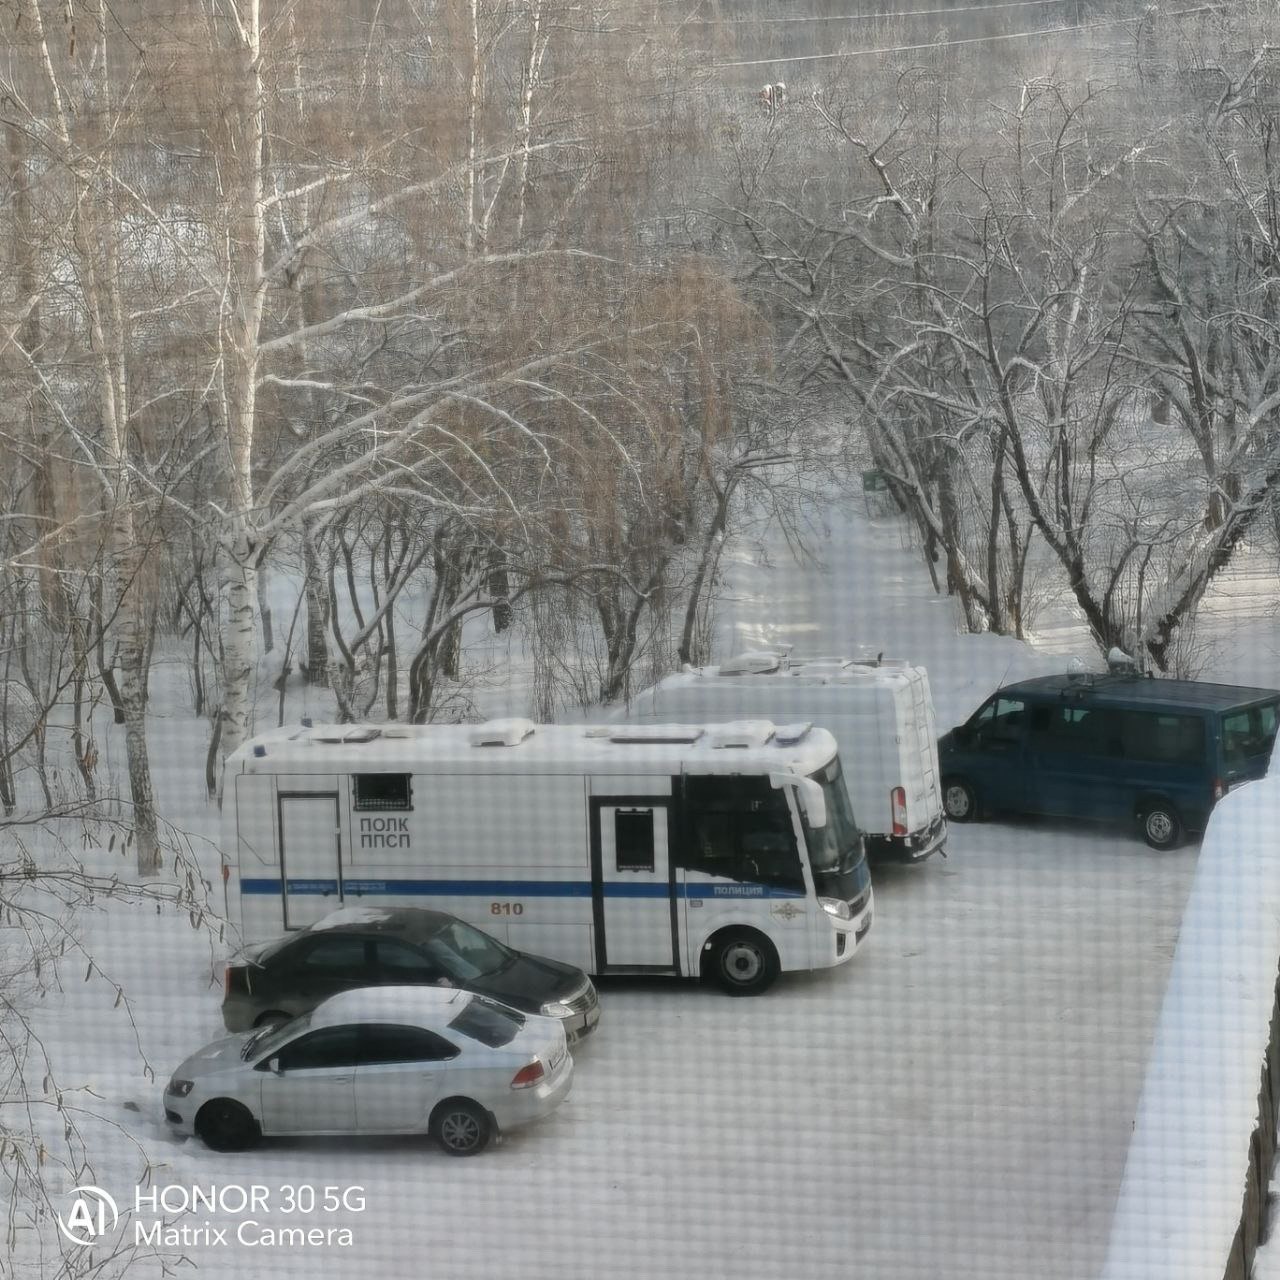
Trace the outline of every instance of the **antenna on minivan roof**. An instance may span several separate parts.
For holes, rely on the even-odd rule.
[[[1109,672],[1114,675],[1121,675],[1136,676],[1140,674],[1137,661],[1130,655],[1117,646],[1113,646],[1106,655],[1106,659]]]

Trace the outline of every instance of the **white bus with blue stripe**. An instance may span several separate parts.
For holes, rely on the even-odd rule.
[[[874,901],[861,836],[854,824],[834,739],[826,730],[758,721],[704,726],[673,725],[541,726],[521,719],[468,726],[310,726],[281,728],[249,740],[225,764],[223,853],[228,915],[243,945],[307,926],[342,906],[417,905],[448,911],[523,950],[554,956],[594,974],[645,973],[711,977],[736,994],[763,991],[781,971],[818,969],[848,962],[871,926]]]

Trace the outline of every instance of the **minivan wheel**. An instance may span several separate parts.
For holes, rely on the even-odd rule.
[[[720,987],[728,994],[742,996],[759,995],[772,986],[778,975],[780,967],[777,953],[767,939],[751,930],[740,929],[727,931],[712,942],[708,963],[711,972]]]
[[[1181,841],[1182,832],[1180,820],[1172,807],[1164,802],[1157,802],[1145,809],[1142,816],[1142,827],[1145,840],[1150,847],[1161,850],[1173,849]]]
[[[238,1152],[247,1150],[258,1144],[261,1137],[260,1127],[248,1109],[238,1102],[230,1099],[215,1099],[205,1104],[197,1115],[195,1128],[202,1140],[210,1149],[220,1152]]]
[[[948,778],[943,783],[943,805],[946,816],[949,820],[962,823],[976,820],[978,807],[976,793],[970,784],[959,778]]]
[[[439,1104],[431,1116],[430,1134],[448,1154],[461,1157],[478,1154],[486,1147],[493,1133],[493,1123],[487,1112],[469,1099],[455,1098]]]

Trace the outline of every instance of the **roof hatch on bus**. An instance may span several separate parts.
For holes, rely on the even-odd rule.
[[[774,729],[773,739],[776,744],[783,747],[798,745],[813,726],[811,722],[798,723],[778,726]]]
[[[716,725],[710,731],[710,744],[712,748],[725,749],[744,749],[762,747],[774,736],[775,728],[771,721],[739,721]]]
[[[782,651],[746,651],[729,659],[719,666],[719,675],[726,676],[752,674],[768,674],[777,673],[785,662],[786,656]]]
[[[317,729],[311,736],[311,741],[328,744],[363,744],[373,741],[381,735],[381,729],[372,727],[349,728],[342,726],[335,726],[331,728]]]
[[[629,725],[609,731],[609,741],[616,744],[667,744],[688,745],[696,742],[702,737],[704,730],[695,726],[665,725]],[[588,730],[587,736],[597,736],[593,731]]]
[[[469,735],[471,745],[480,747],[501,746],[513,747],[519,745],[535,733],[535,725],[531,721],[521,718],[490,720],[476,727]]]

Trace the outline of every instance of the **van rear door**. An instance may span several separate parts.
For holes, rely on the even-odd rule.
[[[897,700],[897,744],[899,775],[907,797],[908,828],[911,833],[927,831],[942,812],[942,803],[936,727],[927,676],[923,669],[915,669]]]
[[[1274,747],[1280,715],[1280,702],[1274,701],[1228,711],[1222,715],[1219,730],[1221,745],[1220,775],[1230,786],[1263,776],[1266,772]]]

